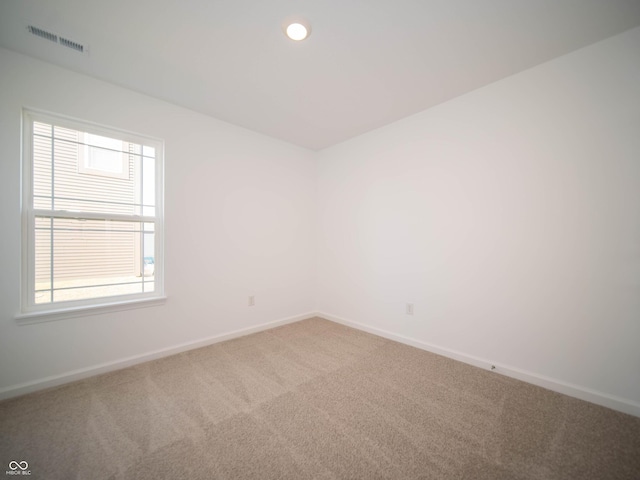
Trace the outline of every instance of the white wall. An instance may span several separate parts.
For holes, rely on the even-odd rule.
[[[485,366],[493,363],[507,373],[556,387],[568,384],[607,403],[640,415],[640,32],[640,27],[491,85],[322,152],[319,156],[319,226],[318,287],[319,309],[334,318],[352,322]],[[415,316],[405,316],[405,302],[415,303]]]
[[[316,169],[312,152],[242,129],[176,106],[0,49],[0,338],[0,392],[19,392],[21,385],[123,359],[307,313],[314,310]],[[169,301],[163,306],[21,326],[13,318],[19,310],[20,244],[20,150],[21,107],[37,108],[165,139],[166,227],[166,289]],[[256,295],[256,307],[247,307],[247,295]]]

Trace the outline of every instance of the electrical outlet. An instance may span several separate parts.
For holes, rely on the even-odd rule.
[[[406,314],[409,315],[413,315],[414,313],[414,304],[412,303],[407,303],[406,306]]]
[[[248,299],[248,306],[255,306],[255,296],[249,296]]]

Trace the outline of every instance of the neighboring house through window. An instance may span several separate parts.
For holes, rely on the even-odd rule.
[[[130,169],[129,155],[135,149],[134,144],[117,139],[105,137],[88,133],[83,133],[78,136],[83,144],[82,148],[78,152],[78,173],[91,174],[123,179],[124,180],[130,180]]]
[[[163,297],[163,153],[162,142],[134,134],[32,111],[25,111],[24,116],[23,279],[22,314],[119,304],[125,302]]]

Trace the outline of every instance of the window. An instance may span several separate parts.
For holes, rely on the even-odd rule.
[[[162,142],[137,135],[31,111],[24,111],[23,204],[23,315],[74,310],[90,307],[121,305],[131,301],[159,298],[163,297],[163,153]]]

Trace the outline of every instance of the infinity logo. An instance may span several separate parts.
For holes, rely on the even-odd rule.
[[[29,464],[25,461],[18,462],[16,461],[10,461],[8,467],[12,470],[17,470],[19,467],[22,471],[27,470]]]

